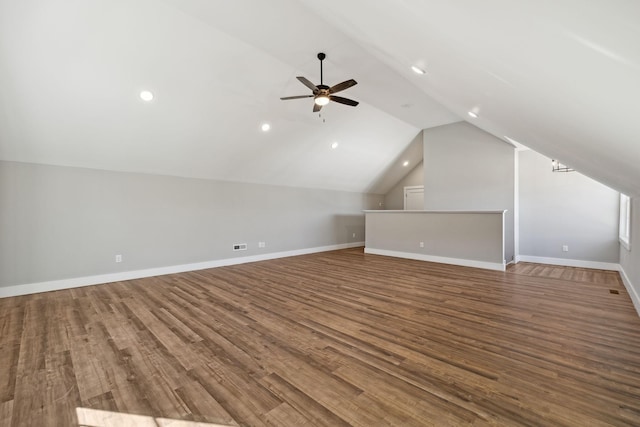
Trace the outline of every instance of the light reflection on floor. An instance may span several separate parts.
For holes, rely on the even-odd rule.
[[[215,424],[198,422],[170,419],[164,418],[122,413],[78,407],[76,410],[79,427],[232,427],[227,425]]]

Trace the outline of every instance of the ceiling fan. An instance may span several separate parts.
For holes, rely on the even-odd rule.
[[[313,91],[311,95],[292,96],[279,98],[282,100],[286,100],[308,98],[314,97],[314,103],[313,112],[319,112],[323,106],[332,101],[351,106],[357,106],[359,102],[343,97],[333,95],[333,94],[344,90],[357,84],[355,80],[351,79],[330,87],[323,84],[323,65],[322,61],[327,57],[324,53],[318,53],[317,57],[320,61],[320,72],[321,80],[320,85],[315,85],[309,80],[302,76],[298,76],[297,79],[307,87]]]

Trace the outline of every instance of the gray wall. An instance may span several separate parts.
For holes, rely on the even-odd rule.
[[[551,159],[532,151],[520,151],[519,155],[520,255],[616,263],[619,259],[618,229],[619,217],[619,193],[577,172],[563,173],[551,173]],[[570,251],[562,252],[562,245],[568,245]]]
[[[404,210],[404,186],[416,186],[423,185],[424,179],[423,162],[420,162],[388,192],[384,195],[384,209],[389,210]]]
[[[167,266],[354,242],[364,241],[364,209],[376,209],[383,196],[333,191],[236,183],[9,162],[0,162],[0,286],[7,286]],[[249,243],[249,251],[232,252],[233,243]],[[124,262],[115,264],[113,257],[122,253]],[[266,241],[266,249],[257,249],[258,241]]]
[[[620,245],[620,264],[630,282],[635,294],[635,300],[633,300],[640,315],[640,300],[637,299],[640,297],[640,197],[632,197],[631,216],[630,239],[631,251]]]
[[[366,212],[366,251],[381,250],[404,254],[417,254],[435,257],[444,257],[456,260],[469,260],[497,264],[503,267],[503,212],[436,212],[414,211]],[[420,248],[420,242],[425,246]]]
[[[452,124],[424,130],[424,166],[425,210],[507,210],[505,217],[505,257],[507,262],[511,261],[515,255],[514,240],[514,227],[515,153],[513,147],[470,124],[465,122]]]

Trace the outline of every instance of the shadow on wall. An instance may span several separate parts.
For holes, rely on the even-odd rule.
[[[420,131],[409,144],[406,149],[397,156],[373,181],[366,190],[369,193],[386,194],[416,166],[423,161],[423,131]],[[403,165],[406,160],[411,167],[408,168]]]
[[[365,238],[365,214],[353,214],[351,215],[334,215],[334,226],[336,241],[341,244],[343,243],[364,242]]]

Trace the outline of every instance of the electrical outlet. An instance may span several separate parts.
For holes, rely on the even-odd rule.
[[[356,233],[354,233],[356,232],[352,233],[352,238],[355,238],[356,237]]]
[[[258,243],[258,247],[261,248],[265,248],[266,244],[266,242],[261,241],[259,242]]]
[[[246,243],[243,243],[239,244],[234,244],[233,247],[233,251],[242,251],[247,250],[248,246]]]
[[[115,262],[117,263],[121,263],[123,259],[122,260],[122,256],[121,254],[117,254],[116,256],[115,254]]]
[[[564,252],[568,252],[569,250],[569,249],[568,245],[563,245],[562,247],[562,251]]]
[[[424,242],[420,241],[422,242],[419,242],[419,244],[420,248],[424,248]]]

